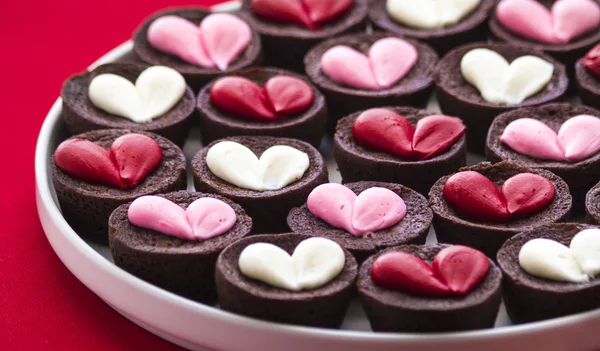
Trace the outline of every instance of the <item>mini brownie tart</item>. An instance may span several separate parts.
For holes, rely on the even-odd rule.
[[[562,221],[569,218],[572,202],[568,186],[562,179],[549,171],[542,169],[527,168],[519,164],[505,161],[494,164],[483,162],[473,166],[463,168],[457,173],[443,177],[434,184],[429,194],[429,203],[434,214],[433,223],[438,242],[470,246],[493,258],[506,240],[520,232],[533,229],[542,225]]]
[[[357,182],[343,185],[332,183],[321,185],[311,192],[304,205],[291,209],[287,219],[288,226],[295,232],[304,233],[315,233],[335,241],[353,254],[357,261],[362,262],[369,256],[384,248],[404,244],[424,244],[434,215],[428,206],[426,198],[415,191],[398,184],[378,182]]]
[[[277,0],[242,0],[242,15],[261,36],[266,64],[300,72],[304,72],[303,58],[310,48],[323,40],[339,36],[343,33],[364,31],[367,24],[368,0],[310,0],[306,1],[294,0],[283,1]]]
[[[355,113],[341,119],[338,123],[334,137],[334,154],[343,182],[353,182],[365,180],[378,181],[402,184],[427,196],[431,186],[441,177],[454,172],[466,165],[466,146],[465,127],[460,119],[441,115],[409,107],[385,107]]]
[[[548,224],[519,234],[508,240],[498,253],[497,261],[503,273],[503,297],[507,313],[513,323],[520,323],[536,321],[559,317],[595,309],[600,307],[600,280],[596,277],[600,271],[598,264],[600,257],[600,230],[596,226],[574,223],[564,223],[562,224]]]
[[[287,230],[286,217],[292,207],[301,205],[312,190],[319,185],[328,182],[328,174],[325,162],[319,151],[307,143],[300,140],[262,136],[243,136],[223,139],[215,141],[198,152],[192,161],[192,166],[195,187],[197,191],[222,195],[241,205],[253,220],[253,233],[275,233]]]
[[[53,183],[63,216],[73,229],[78,234],[100,242],[106,242],[108,233],[108,219],[112,212],[119,206],[144,195],[164,193],[186,189],[186,159],[181,149],[167,139],[151,133],[119,129],[106,129],[93,131],[77,135],[61,143],[55,152],[52,162]]]
[[[425,44],[412,40],[399,38],[396,34],[376,32],[371,34],[352,34],[330,39],[312,48],[305,57],[306,72],[311,80],[325,95],[329,112],[330,122],[334,123],[339,119],[354,112],[380,106],[410,106],[425,107],[433,88],[433,72],[439,58],[432,48]]]
[[[199,91],[205,84],[218,76],[249,67],[260,65],[262,61],[262,46],[259,34],[254,31],[247,21],[237,14],[227,13],[215,13],[199,8],[177,8],[156,13],[146,20],[136,31],[133,37],[134,45],[133,50],[136,56],[143,61],[151,64],[168,66],[180,72],[194,91]]]
[[[600,183],[598,183],[587,193],[585,205],[586,209],[587,216],[589,221],[596,224],[600,224]]]
[[[135,63],[109,63],[97,67],[92,71],[73,76],[64,83],[61,93],[63,101],[63,118],[70,133],[74,135],[97,129],[125,129],[154,132],[182,146],[186,139],[193,121],[192,117],[196,101],[194,94],[180,74],[170,68],[162,66],[151,66]]]
[[[487,24],[488,18],[495,4],[495,0],[473,0],[463,1],[447,0],[443,1],[433,0],[420,1],[406,0],[374,0],[369,11],[369,18],[376,28],[419,40],[431,45],[439,54],[444,54],[454,47],[471,42],[487,40],[488,29]]]
[[[251,135],[262,135],[291,138],[305,141],[318,148],[325,131],[327,120],[327,109],[323,95],[303,76],[286,70],[271,68],[253,68],[217,79],[205,86],[199,93],[197,107],[200,118],[200,131],[203,143],[207,144],[219,139],[230,136]]]
[[[497,40],[505,42],[511,45],[544,52],[554,57],[565,65],[570,78],[574,78],[574,66],[577,60],[600,41],[600,1],[594,0],[501,0],[490,19],[489,25],[492,36]]]
[[[481,329],[493,327],[500,307],[502,274],[499,268],[481,252],[468,247],[456,245],[428,245],[422,246],[404,245],[387,249],[369,258],[360,266],[357,286],[362,304],[373,330],[380,332],[443,332]]]
[[[495,119],[490,128],[486,145],[486,154],[488,159],[493,162],[506,160],[516,162],[526,167],[547,169],[563,179],[569,186],[573,201],[573,213],[583,213],[586,193],[597,183],[600,178],[600,111],[584,106],[575,106],[564,103],[554,103],[535,107],[518,109],[500,115]]]
[[[516,108],[534,106],[559,100],[565,96],[569,82],[564,65],[551,58],[531,49],[514,47],[504,44],[475,43],[456,48],[447,54],[440,62],[435,71],[436,94],[442,111],[447,115],[460,116],[468,127],[467,142],[469,151],[483,154],[488,129],[494,118],[499,114]],[[522,80],[522,76],[529,78]]]
[[[178,191],[162,195],[143,196],[130,203],[119,206],[111,215],[109,221],[109,242],[115,265],[142,279],[177,294],[202,302],[209,303],[216,301],[215,268],[218,255],[226,247],[250,233],[253,221],[246,214],[242,207],[221,196],[184,191]]]
[[[575,75],[580,97],[583,103],[598,109],[600,109],[600,44],[591,50],[587,55],[576,63],[575,70]]]
[[[327,328],[340,328],[353,295],[358,266],[351,254],[329,239],[294,233],[286,234],[258,235],[244,238],[229,246],[219,255],[216,267],[216,282],[220,308],[227,311],[251,317],[275,322]]]

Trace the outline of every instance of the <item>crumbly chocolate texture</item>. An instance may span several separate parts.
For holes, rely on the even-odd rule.
[[[237,217],[236,222],[230,230],[220,235],[207,240],[186,240],[134,225],[129,220],[127,215],[130,203],[119,206],[112,214],[109,221],[109,242],[113,258],[116,265],[141,279],[182,296],[205,303],[213,303],[217,300],[215,281],[215,267],[218,255],[226,247],[249,234],[252,227],[252,220],[239,205],[219,195],[198,193],[185,191],[178,191],[160,196],[177,204],[185,209],[195,200],[208,197],[223,201],[233,208]]]
[[[508,161],[513,161],[527,167],[547,169],[563,179],[568,184],[573,200],[573,214],[583,214],[586,194],[600,179],[600,153],[581,161],[572,163],[548,160],[540,160],[518,153],[499,140],[501,136],[507,126],[515,120],[522,118],[533,118],[544,122],[557,133],[564,122],[573,117],[584,114],[600,117],[600,111],[584,106],[576,106],[565,103],[553,103],[537,107],[523,108],[504,113],[495,118],[489,130],[486,145],[486,156],[491,162]]]
[[[365,31],[367,23],[368,0],[355,0],[352,8],[345,14],[336,20],[325,24],[318,30],[309,29],[301,25],[290,23],[284,23],[266,20],[254,14],[251,8],[251,0],[242,0],[241,14],[261,36],[265,61],[265,66],[274,66],[304,73],[304,64],[303,59],[306,53],[315,45],[323,40],[338,36],[344,33]]]
[[[600,31],[598,28],[576,38],[569,43],[565,44],[546,44],[525,38],[511,31],[503,26],[497,18],[494,11],[489,21],[489,26],[492,37],[498,41],[504,42],[510,45],[545,52],[564,64],[566,67],[569,78],[572,79],[571,83],[574,83],[575,74],[574,67],[577,60],[583,56],[595,45],[600,41]],[[538,0],[539,3],[550,9],[557,0]],[[594,0],[596,2],[600,5],[600,1]]]
[[[186,177],[186,161],[183,152],[172,142],[160,136],[151,133],[121,129],[103,129],[89,132],[71,137],[91,141],[108,150],[115,139],[125,134],[134,133],[145,135],[155,140],[162,149],[163,155],[161,164],[144,180],[133,189],[122,189],[100,184],[93,184],[72,177],[63,172],[52,159],[53,183],[63,216],[76,233],[83,237],[102,243],[106,243],[108,239],[108,218],[116,208],[133,200],[139,196],[164,193],[185,189],[187,184]]]
[[[466,136],[464,135],[445,151],[438,155],[426,160],[406,160],[390,154],[370,149],[357,143],[354,139],[352,132],[352,126],[362,111],[343,118],[338,122],[334,138],[334,154],[343,182],[372,181],[390,182],[404,185],[426,196],[434,183],[442,176],[455,172],[466,165]],[[408,119],[414,127],[418,120],[434,114],[430,112],[409,107],[385,107]]]
[[[576,63],[575,68],[575,78],[577,85],[580,97],[583,103],[590,106],[600,110],[600,79],[596,77],[589,73],[580,60]]]
[[[588,192],[586,198],[585,205],[587,216],[587,218],[591,223],[600,224],[600,183],[598,183]]]
[[[294,77],[306,81],[311,87],[314,97],[312,105],[302,113],[292,116],[285,117],[276,121],[255,121],[250,119],[240,118],[222,111],[213,105],[210,100],[210,92],[214,84],[219,78],[209,83],[200,91],[197,101],[197,108],[200,119],[200,131],[203,143],[207,144],[219,139],[231,136],[239,136],[262,135],[297,139],[305,141],[318,148],[325,131],[328,115],[324,97],[320,92],[305,76],[286,70],[274,68],[253,68],[233,73],[229,76],[240,76],[255,82],[262,87],[270,78],[281,75]]]
[[[575,283],[555,281],[537,277],[525,272],[520,266],[518,257],[522,246],[529,241],[538,238],[544,238],[554,240],[569,247],[571,239],[582,230],[597,227],[588,225],[575,223],[545,225],[519,234],[507,241],[502,247],[497,256],[497,262],[503,273],[503,297],[507,313],[513,323],[523,323],[543,320],[582,312],[600,307],[600,280],[596,278],[587,283]]]
[[[199,91],[204,85],[218,76],[249,67],[261,65],[263,60],[262,53],[262,45],[260,36],[253,28],[251,42],[245,50],[229,66],[226,71],[222,71],[217,68],[207,68],[187,62],[175,56],[156,49],[148,42],[147,35],[148,30],[151,24],[158,18],[170,15],[181,17],[199,26],[203,19],[213,12],[204,9],[191,7],[185,8],[172,8],[168,10],[158,12],[147,18],[135,32],[133,36],[134,45],[133,50],[134,54],[142,61],[155,65],[162,65],[171,67],[181,73],[194,91]],[[235,12],[231,12],[231,14],[241,17],[239,13]]]
[[[390,247],[405,244],[424,244],[432,222],[433,215],[426,198],[415,191],[398,184],[364,181],[345,184],[351,190],[358,194],[372,187],[381,187],[391,190],[403,199],[407,208],[406,216],[393,226],[374,232],[367,233],[361,237],[355,236],[343,229],[337,228],[314,216],[308,209],[306,204],[292,209],[287,218],[288,225],[292,231],[325,237],[334,241],[352,253],[358,262],[362,262],[369,256],[380,250]]]
[[[567,91],[569,81],[565,71],[565,66],[554,59],[537,51],[531,49],[514,47],[506,44],[490,44],[482,42],[459,47],[449,52],[440,62],[435,71],[436,94],[442,111],[446,114],[462,118],[468,129],[467,136],[468,151],[484,154],[487,132],[494,118],[501,113],[518,108],[534,106],[562,99]],[[554,70],[551,80],[541,91],[530,97],[520,104],[509,105],[493,104],[484,100],[478,90],[464,79],[460,69],[460,63],[464,55],[470,51],[479,48],[484,48],[492,50],[504,57],[509,63],[517,58],[526,55],[532,55],[537,56],[553,64]]]
[[[531,216],[499,223],[475,221],[460,214],[447,203],[443,195],[443,188],[447,181],[452,175],[445,176],[438,180],[431,189],[429,195],[429,203],[434,215],[433,224],[438,242],[469,246],[481,251],[491,258],[495,258],[498,251],[505,241],[511,237],[521,232],[533,229],[546,224],[564,221],[569,218],[572,204],[572,200],[568,186],[561,178],[549,171],[542,169],[529,168],[513,162],[504,161],[494,164],[483,162],[473,166],[463,168],[459,171],[476,171],[487,177],[500,188],[508,178],[521,173],[531,173],[539,175],[549,180],[554,185],[556,192],[554,199],[547,208]]]
[[[358,267],[356,261],[348,251],[344,250],[346,259],[344,267],[340,274],[325,285],[319,288],[295,292],[277,288],[262,282],[246,277],[241,273],[238,263],[241,252],[248,246],[255,243],[269,243],[280,247],[291,255],[298,244],[312,236],[288,233],[286,234],[260,235],[248,237],[238,241],[228,247],[219,255],[216,268],[216,284],[221,309],[238,314],[260,319],[281,323],[328,328],[339,328],[342,323],[351,299],[354,295],[354,284],[356,279]]]
[[[331,124],[334,128],[337,120],[354,112],[380,106],[408,106],[425,107],[433,88],[433,73],[439,57],[430,46],[411,39],[399,38],[406,40],[416,47],[418,54],[418,61],[410,71],[403,78],[390,88],[381,90],[368,90],[358,89],[341,85],[335,82],[322,72],[320,62],[324,53],[333,47],[343,45],[353,48],[367,55],[372,44],[381,39],[391,37],[400,37],[396,34],[381,32],[377,32],[370,34],[352,34],[329,39],[312,48],[307,54],[304,59],[307,74],[312,81],[324,94],[327,102]]]
[[[99,129],[126,129],[152,132],[163,136],[180,146],[184,144],[192,124],[195,110],[196,99],[191,89],[187,87],[184,95],[181,99],[171,110],[147,123],[137,123],[129,119],[108,113],[98,108],[91,101],[88,94],[90,81],[100,74],[115,74],[127,79],[134,83],[139,75],[150,66],[146,64],[127,62],[111,63],[101,65],[91,71],[72,76],[64,83],[61,93],[63,101],[63,118],[71,135],[78,134]]]
[[[387,31],[403,36],[420,40],[432,46],[439,54],[443,54],[455,47],[471,42],[487,40],[488,30],[487,20],[490,15],[495,4],[496,0],[482,0],[476,9],[468,15],[463,18],[459,23],[447,27],[436,29],[424,29],[408,27],[394,20],[388,13],[386,7],[387,0],[374,0],[369,11],[369,18],[376,29]]]
[[[371,257],[360,266],[357,286],[362,304],[370,323],[372,330],[380,332],[445,332],[481,329],[493,327],[500,307],[502,291],[501,286],[502,274],[499,268],[490,260],[490,268],[487,274],[479,284],[465,296],[457,297],[430,297],[418,296],[398,290],[384,288],[376,284],[371,278],[371,269],[374,261],[384,254],[394,252],[403,252],[415,255],[427,262],[431,262],[439,251],[451,245],[438,245],[421,246],[407,245],[390,248]]]
[[[321,184],[328,182],[328,172],[323,158],[319,151],[306,142],[293,139],[262,136],[255,137],[244,136],[240,137],[232,137],[218,140],[208,145],[198,152],[192,161],[192,167],[196,191],[218,194],[224,196],[241,205],[253,220],[253,233],[281,233],[289,230],[286,223],[286,218],[290,209],[303,203],[314,188]],[[309,167],[301,179],[279,190],[258,191],[240,188],[216,176],[211,172],[206,163],[206,155],[212,146],[221,141],[231,141],[239,143],[247,147],[259,157],[267,149],[276,145],[285,145],[293,147],[307,154],[309,158]]]

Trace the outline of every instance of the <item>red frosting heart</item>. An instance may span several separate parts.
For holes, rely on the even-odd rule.
[[[555,196],[555,187],[547,178],[531,173],[522,173],[514,176],[505,181],[501,190],[488,178],[475,171],[462,171],[450,177],[444,186],[443,193],[445,200],[460,213],[475,220],[490,222],[501,222],[520,217],[525,217],[541,211],[551,203]]]
[[[306,26],[311,29],[318,29],[324,24],[332,21],[338,18],[347,12],[354,4],[354,0],[256,0],[252,0],[251,7],[255,14],[267,20],[286,23],[294,23]]]
[[[312,105],[314,98],[313,90],[306,82],[300,79],[288,76],[276,76],[268,80],[263,88],[251,80],[240,77],[231,76],[219,79],[212,87],[210,93],[211,103],[221,110],[241,118],[266,121],[273,121],[284,117],[301,113]]]
[[[162,150],[158,143],[151,138],[140,134],[126,134],[115,140],[108,151],[97,144],[88,140],[78,139],[70,139],[61,143],[54,154],[55,163],[59,168],[72,177],[91,183],[98,183],[124,189],[134,188],[159,166],[162,160]]]
[[[587,54],[581,61],[582,65],[584,66],[589,73],[600,79],[600,45],[597,45],[590,51]]]
[[[407,119],[390,110],[381,108],[376,108],[365,111],[355,120],[352,130],[354,139],[361,145],[375,150],[385,152],[406,159],[417,159],[422,160],[431,158],[445,151],[462,136],[466,129],[461,119],[442,115],[434,115],[426,117],[418,121],[414,128]]]
[[[405,291],[418,296],[442,297],[451,295],[462,296],[467,294],[483,280],[487,274],[490,264],[488,259],[483,253],[468,247],[456,245],[442,249],[435,257],[431,266],[416,256],[405,252],[394,252],[385,254],[376,259],[371,268],[371,278],[376,284],[386,288]]]

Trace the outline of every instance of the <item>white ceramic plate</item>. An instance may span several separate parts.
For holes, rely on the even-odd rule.
[[[61,115],[62,102],[59,97],[48,114],[39,135],[35,158],[36,194],[39,217],[48,239],[60,259],[75,276],[108,304],[128,319],[155,334],[179,345],[195,350],[215,349],[220,350],[338,350],[342,351],[360,350],[431,351],[435,350],[454,351],[476,350],[499,351],[537,350],[544,351],[587,351],[600,349],[600,339],[596,332],[600,327],[600,310],[547,321],[512,327],[502,307],[494,329],[461,333],[427,334],[372,333],[358,299],[352,303],[341,330],[331,330],[284,325],[260,321],[221,311],[216,307],[203,305],[170,293],[137,278],[113,265],[108,247],[86,242],[75,233],[61,216],[51,179],[50,160],[58,144],[68,136]],[[105,55],[92,66],[130,57],[132,42],[126,42]],[[189,161],[201,147],[198,130],[193,130],[183,149]],[[340,178],[331,154],[330,141],[325,141],[321,149],[327,159],[332,182],[339,182]],[[429,109],[438,110],[436,101],[432,99]],[[481,158],[469,156],[469,163],[479,162]],[[434,242],[435,238],[432,231],[427,241]],[[189,188],[193,189],[190,176]]]

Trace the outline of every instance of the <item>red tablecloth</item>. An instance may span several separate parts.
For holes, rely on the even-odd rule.
[[[59,93],[63,80],[72,74],[83,70],[101,55],[131,37],[132,32],[145,16],[168,6],[187,5],[212,5],[220,0],[199,0],[195,1],[161,0],[90,1],[84,0],[4,0],[0,24],[0,122],[1,167],[0,176],[0,350],[174,350],[179,348],[154,336],[130,322],[106,305],[71,274],[54,253],[45,237],[37,217],[34,194],[34,174],[33,165],[35,144],[40,127],[47,112]]]

